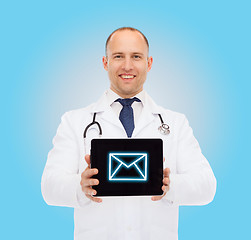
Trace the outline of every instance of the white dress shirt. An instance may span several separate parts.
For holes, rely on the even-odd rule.
[[[133,108],[134,122],[135,127],[139,118],[145,103],[145,92],[143,89],[141,92],[131,98],[136,97],[142,101],[140,102],[134,101],[131,106]],[[124,99],[116,93],[110,89],[108,89],[106,95],[108,100],[108,104],[109,104],[117,116],[119,117],[121,111],[123,107],[119,102],[114,102],[119,98]]]

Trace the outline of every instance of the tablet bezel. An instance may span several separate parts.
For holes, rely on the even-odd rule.
[[[99,179],[99,185],[91,187],[97,191],[96,197],[142,196],[159,196],[163,194],[162,186],[163,174],[163,143],[162,139],[156,138],[127,138],[129,139],[121,138],[107,138],[109,139],[102,138],[92,139],[91,144],[91,168],[99,168],[99,173],[91,178]],[[108,176],[108,152],[131,152],[148,153],[148,177],[147,181],[134,181],[119,182],[121,181],[113,182],[109,181]]]

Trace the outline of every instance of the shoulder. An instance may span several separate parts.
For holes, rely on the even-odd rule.
[[[163,108],[162,109],[162,115],[161,113],[164,123],[168,124],[171,127],[169,128],[175,129],[175,132],[180,131],[185,127],[183,126],[189,125],[188,121],[185,115],[185,114],[178,112]]]
[[[76,109],[65,112],[62,116],[61,121],[65,121],[72,125],[76,126],[80,124],[81,125],[86,123],[92,121],[94,111],[95,112],[100,112],[106,109],[107,105],[106,90],[103,95],[95,102],[83,108]]]
[[[146,102],[148,107],[152,113],[157,114],[159,114],[163,117],[161,118],[165,118],[165,120],[170,122],[177,121],[184,121],[186,118],[184,114],[179,112],[168,109],[161,106],[156,103],[155,102],[146,92]]]
[[[160,106],[160,107],[162,110],[162,114],[166,116],[168,119],[173,120],[182,120],[182,122],[185,118],[186,120],[186,118],[185,114],[179,112],[164,108]]]
[[[95,103],[93,103],[83,108],[75,109],[66,112],[62,115],[61,120],[63,122],[67,122],[71,125],[75,125],[75,126],[83,123],[87,121],[90,121],[91,115],[91,111]]]
[[[160,118],[162,118],[163,122],[169,126],[171,130],[172,135],[176,137],[178,137],[179,133],[185,129],[189,128],[189,123],[185,115],[182,113],[165,108],[155,103],[151,97],[147,95],[147,102],[149,110],[155,115],[159,115]]]
[[[95,104],[96,103],[93,103],[85,107],[77,109],[70,110],[64,113],[63,116],[66,116],[70,118],[78,117],[83,115],[90,114],[91,110]]]

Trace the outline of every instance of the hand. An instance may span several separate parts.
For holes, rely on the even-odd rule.
[[[163,195],[159,196],[154,196],[150,199],[153,201],[157,201],[160,200],[165,196],[167,191],[169,191],[170,181],[169,177],[170,171],[170,169],[169,168],[165,168],[163,171],[163,183],[162,190],[164,191]]]
[[[100,198],[92,197],[97,194],[96,190],[92,189],[92,186],[96,185],[100,184],[99,183],[98,179],[96,179],[92,178],[92,176],[97,174],[98,173],[98,169],[95,168],[93,169],[90,168],[90,155],[85,155],[85,159],[88,165],[88,166],[81,175],[81,180],[80,184],[82,188],[82,190],[88,198],[95,202],[99,202],[98,203],[102,202],[102,199]]]

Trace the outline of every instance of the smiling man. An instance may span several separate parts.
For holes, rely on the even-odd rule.
[[[106,56],[102,58],[104,68],[108,73],[110,81],[110,87],[96,103],[81,109],[68,112],[64,115],[53,142],[55,147],[49,153],[42,179],[42,193],[46,202],[51,205],[74,207],[75,230],[74,234],[76,240],[89,239],[131,239],[156,240],[161,239],[178,240],[178,209],[180,205],[200,205],[207,204],[213,200],[216,189],[216,180],[208,162],[201,152],[199,145],[185,116],[158,106],[145,91],[143,87],[153,62],[153,58],[148,56],[149,50],[149,45],[145,36],[137,29],[127,27],[115,30],[108,38],[106,44]],[[163,176],[163,195],[151,197],[126,197],[102,198],[94,197],[98,193],[91,186],[99,185],[99,181],[94,177],[100,169],[90,168],[90,143],[92,139],[97,137],[100,130],[97,124],[90,127],[84,143],[83,138],[83,133],[88,125],[96,120],[102,127],[102,138],[161,138],[163,142],[164,167]],[[161,117],[170,127],[170,134],[162,134],[158,129]]]
[[[119,95],[124,98],[130,98],[134,96],[143,90],[143,85],[146,80],[147,74],[150,70],[152,65],[153,58],[148,56],[148,43],[140,32],[131,30],[127,30],[123,30],[117,31],[108,39],[106,46],[106,57],[103,57],[103,64],[106,71],[107,69],[110,82],[110,89]]]

